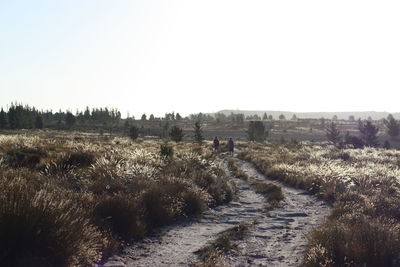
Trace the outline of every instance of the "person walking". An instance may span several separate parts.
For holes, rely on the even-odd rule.
[[[228,145],[228,150],[231,156],[233,156],[234,152],[234,142],[232,138],[229,138]]]
[[[220,143],[217,136],[214,138],[213,144],[213,148],[215,153],[218,154],[219,152],[220,147]]]

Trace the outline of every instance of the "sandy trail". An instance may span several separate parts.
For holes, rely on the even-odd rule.
[[[305,191],[291,188],[278,182],[270,180],[256,170],[251,163],[236,159],[240,168],[250,177],[257,180],[270,182],[281,186],[285,197],[285,204],[270,212],[265,211],[265,201],[264,197],[254,192],[247,182],[236,178],[232,178],[239,191],[238,199],[230,203],[211,209],[204,213],[200,220],[192,221],[160,229],[158,233],[128,247],[119,255],[113,256],[102,266],[109,267],[142,266],[188,266],[197,261],[194,252],[205,246],[209,241],[214,240],[217,234],[240,223],[249,223],[256,222],[245,239],[238,242],[238,251],[232,251],[226,258],[230,266],[298,266],[301,262],[306,242],[307,233],[314,227],[320,223],[329,212],[328,206],[309,195]],[[221,167],[227,171],[227,165],[226,160],[222,160]]]

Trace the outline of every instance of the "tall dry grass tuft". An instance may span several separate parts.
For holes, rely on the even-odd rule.
[[[73,195],[46,183],[38,189],[31,185],[30,179],[36,179],[28,173],[19,172],[16,177],[12,177],[13,173],[3,174],[0,179],[0,249],[0,263],[5,266],[85,266],[100,259],[103,242],[102,234],[95,227],[91,225],[84,209]]]

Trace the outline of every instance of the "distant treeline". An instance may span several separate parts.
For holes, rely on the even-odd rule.
[[[38,129],[47,128],[64,130],[71,129],[94,128],[92,129],[105,128],[124,129],[135,121],[135,117],[128,116],[125,120],[121,118],[121,113],[118,109],[108,108],[97,108],[89,109],[89,106],[83,111],[77,111],[74,113],[70,111],[60,111],[55,112],[51,110],[44,111],[28,105],[18,104],[12,103],[8,110],[0,109],[0,129]],[[238,124],[242,124],[247,119],[260,119],[257,117],[249,116],[245,118],[244,114],[233,114],[227,115],[220,113],[212,115],[200,113],[196,114],[192,114],[186,117],[182,117],[179,113],[171,112],[173,113],[166,113],[164,117],[155,117],[152,113],[149,117],[144,113],[138,121],[194,121],[213,122],[220,123],[229,121]]]
[[[97,108],[90,110],[87,107],[85,111],[78,111],[74,114],[69,111],[64,112],[60,110],[59,112],[47,111],[41,111],[33,107],[27,105],[17,104],[11,104],[7,112],[1,107],[0,114],[0,129],[40,129],[44,128],[67,129],[80,126],[103,126],[118,125],[121,119],[121,114],[117,109]]]
[[[318,121],[323,129],[325,126],[325,121],[338,121],[338,116],[334,115],[331,119],[327,118],[313,119],[299,119],[294,113],[290,119],[281,114],[275,118],[272,114],[263,113],[261,117],[257,114],[249,115],[231,112],[229,115],[221,112],[211,114],[199,113],[183,117],[178,113],[173,112],[167,113],[162,117],[156,117],[151,113],[148,117],[145,113],[138,119],[132,116],[122,119],[121,113],[118,109],[110,108],[95,108],[89,109],[89,107],[82,111],[77,110],[74,114],[70,111],[60,111],[54,112],[51,110],[44,111],[28,105],[18,104],[12,103],[7,111],[1,108],[0,113],[0,129],[40,129],[44,128],[64,130],[68,129],[83,130],[103,130],[112,132],[119,131],[127,131],[133,125],[139,126],[142,133],[160,135],[160,133],[165,132],[172,124],[191,125],[195,122],[205,122],[217,125],[222,124],[227,124],[239,126],[245,126],[245,122],[254,121],[272,121],[276,120],[283,121],[289,120],[293,122],[310,121]],[[347,121],[356,121],[355,116],[350,115]],[[156,128],[156,132],[151,132]]]

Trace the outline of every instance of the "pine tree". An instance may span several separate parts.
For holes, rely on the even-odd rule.
[[[336,124],[333,121],[330,126],[326,129],[326,135],[329,141],[336,145],[341,141],[341,136],[340,132],[337,128]]]
[[[0,129],[5,129],[7,126],[7,118],[6,114],[3,109],[4,108],[1,108],[0,115]]]
[[[202,133],[202,127],[200,122],[199,121],[195,123],[194,130],[194,137],[196,142],[201,143],[204,139]]]
[[[389,115],[387,119],[384,119],[384,123],[387,128],[388,132],[388,135],[393,138],[397,137],[399,135],[400,131],[400,126],[398,122],[399,121],[396,121],[392,115]]]
[[[183,130],[177,126],[173,126],[171,129],[170,133],[169,131],[169,136],[170,136],[172,140],[178,143],[178,142],[182,141],[184,135],[183,134]]]
[[[35,128],[38,129],[42,129],[43,127],[43,120],[41,116],[37,115],[35,121]]]
[[[139,136],[139,128],[135,126],[130,126],[129,131],[129,136],[134,142]]]
[[[371,121],[366,121],[365,123],[361,121],[359,121],[359,130],[361,134],[361,137],[364,142],[366,146],[372,147],[376,147],[379,145],[378,141],[378,137],[377,135],[379,131],[379,129],[377,126],[373,125]]]
[[[75,125],[76,119],[74,115],[70,112],[67,112],[66,117],[65,115],[65,120],[66,126],[70,129]]]
[[[248,134],[248,138],[250,141],[263,142],[265,141],[268,135],[268,131],[266,131],[265,125],[260,121],[250,121],[249,124],[247,134]]]
[[[264,121],[268,119],[267,113],[264,113],[263,116],[262,120],[264,120]]]

